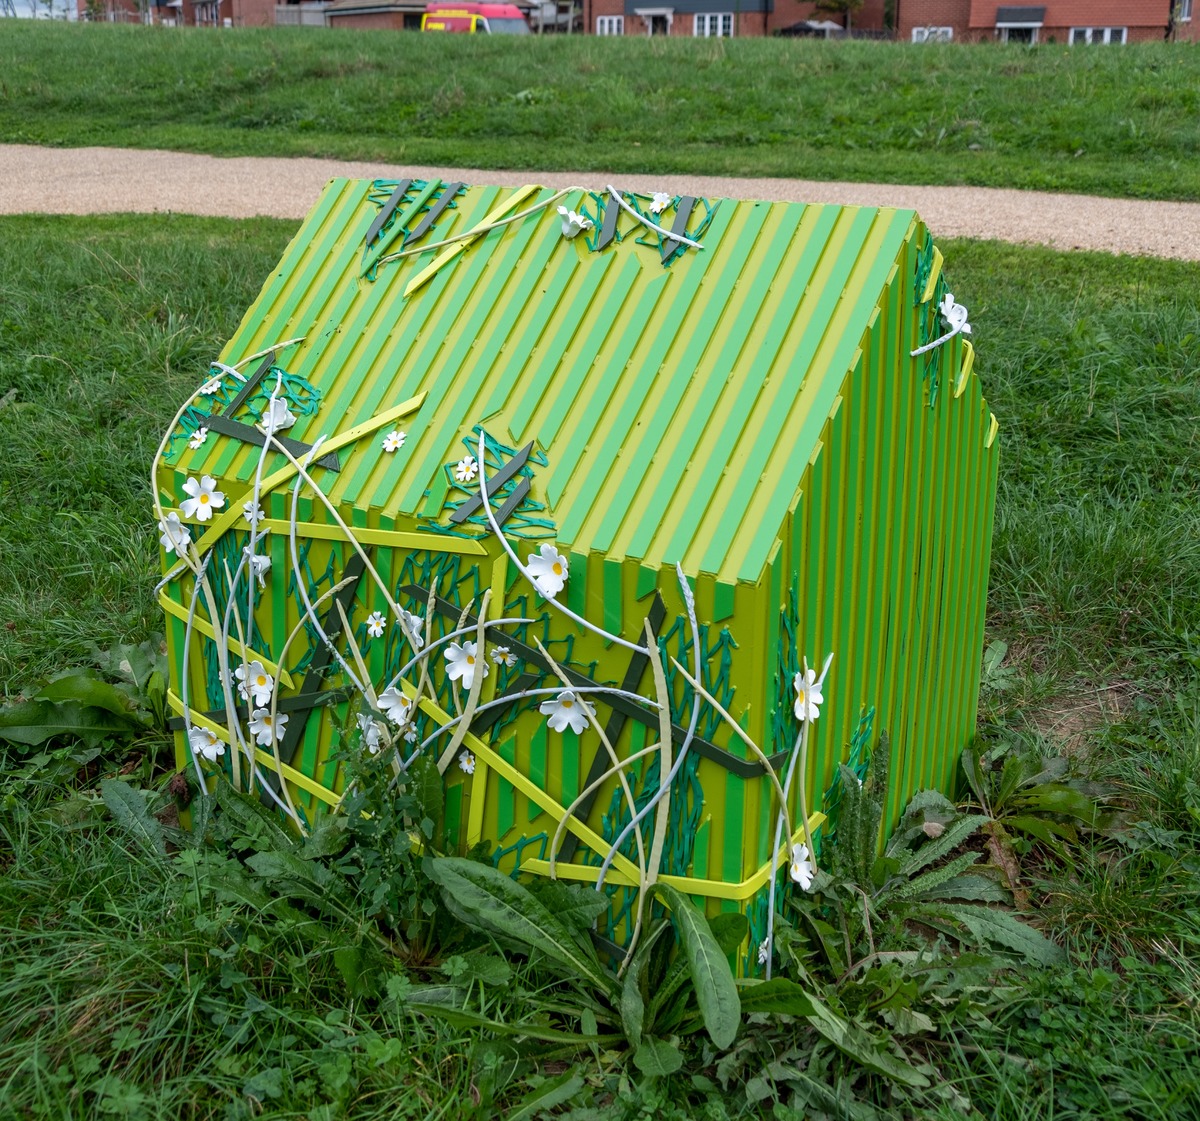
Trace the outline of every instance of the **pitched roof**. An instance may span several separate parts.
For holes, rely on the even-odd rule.
[[[222,356],[230,363],[287,337],[306,336],[278,361],[324,394],[316,416],[302,416],[288,435],[305,441],[346,429],[419,392],[427,395],[418,413],[406,419],[407,443],[394,457],[378,453],[378,435],[349,449],[340,474],[322,478],[332,498],[365,516],[422,515],[445,489],[450,466],[473,449],[472,427],[483,423],[490,436],[516,449],[534,440],[548,462],[534,471],[533,494],[547,506],[560,547],[638,559],[653,566],[681,561],[688,570],[755,582],[764,568],[828,414],[915,217],[912,210],[697,200],[687,229],[705,248],[677,250],[664,265],[661,239],[622,214],[617,240],[595,250],[606,195],[578,192],[466,243],[380,265],[374,281],[361,277],[364,240],[390,185],[340,179],[331,181]],[[474,228],[507,203],[511,214],[552,198],[548,189],[467,188],[418,241],[422,246]],[[199,451],[183,453],[186,469],[251,480],[258,450],[220,449],[211,442]],[[596,228],[569,241],[554,209],[559,202],[592,215]],[[408,201],[394,232],[414,228],[422,209]],[[436,182],[418,193],[435,198]]]

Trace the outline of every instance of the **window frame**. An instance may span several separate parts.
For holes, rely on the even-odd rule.
[[[1068,44],[1072,46],[1079,45],[1125,45],[1127,41],[1128,27],[1092,27],[1088,27],[1071,27],[1068,38]],[[1075,37],[1080,33],[1084,33],[1082,40]],[[1120,33],[1120,38],[1114,38],[1114,33]]]
[[[953,26],[942,26],[927,25],[912,28],[912,43],[947,42],[953,42]]]
[[[624,23],[625,19],[624,14],[618,15],[599,15],[595,17],[595,35],[600,36],[623,36],[625,32]]]
[[[693,37],[717,38],[734,36],[733,12],[728,12],[693,13]],[[711,21],[717,21],[715,34],[711,29]],[[727,25],[728,31],[723,30]],[[700,30],[703,25],[704,30]]]

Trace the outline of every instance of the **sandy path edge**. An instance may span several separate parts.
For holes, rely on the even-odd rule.
[[[216,157],[166,151],[107,148],[62,149],[0,144],[0,213],[82,214],[116,212],[171,212],[213,216],[303,218],[330,177],[458,179],[474,185],[517,185],[534,182],[556,187],[578,184],[596,188],[612,182],[627,190],[661,190],[702,196],[914,208],[938,237],[988,238],[1020,243],[1200,261],[1200,203],[1132,200],[976,187],[934,187],[668,175],[637,175],[563,171],[542,172],[439,168],[305,158]]]

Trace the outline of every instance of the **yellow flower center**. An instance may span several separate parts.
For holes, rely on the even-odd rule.
[[[560,705],[564,708],[569,708],[573,707],[573,699],[569,698],[563,698]]]
[[[256,686],[261,687],[266,687],[267,681],[265,675],[260,674],[255,678],[255,682]]]
[[[199,502],[202,504],[207,504],[210,499],[209,495],[202,493],[199,497]]]
[[[468,654],[466,657],[467,664],[473,666],[475,663],[475,656]]]
[[[552,569],[553,573],[557,576],[562,576],[562,565],[558,562],[554,562]]]

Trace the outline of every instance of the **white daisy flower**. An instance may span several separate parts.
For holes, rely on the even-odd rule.
[[[181,557],[191,541],[190,531],[181,522],[178,514],[170,510],[158,524],[160,532],[160,543],[167,553],[178,553]]]
[[[650,212],[656,215],[660,214],[671,204],[672,196],[665,192],[654,192],[650,207]]]
[[[204,383],[200,388],[198,392],[203,395],[210,396],[215,394],[222,389],[223,383],[221,377],[213,377]]]
[[[594,706],[571,690],[562,690],[556,698],[545,700],[539,707],[539,711],[548,717],[549,726],[553,731],[562,732],[568,726],[577,734],[582,733],[588,725],[588,714],[594,714]]]
[[[490,655],[493,662],[497,665],[504,665],[510,668],[516,665],[518,659],[507,646],[496,646],[491,651]]]
[[[394,686],[389,686],[378,698],[380,710],[391,720],[399,726],[404,725],[409,719],[412,708],[412,703],[401,691]]]
[[[444,654],[447,665],[447,673],[452,681],[460,681],[463,688],[468,689],[472,687],[477,668],[481,670],[483,678],[487,676],[489,671],[486,661],[477,658],[477,644],[473,642],[464,642],[461,646],[457,643],[451,643]]]
[[[269,706],[275,685],[275,679],[265,669],[261,661],[255,660],[247,665],[237,667],[235,673],[240,696],[244,699],[251,699],[256,706]]]
[[[405,741],[411,744],[416,742],[417,738],[417,732],[415,726],[411,725],[403,732],[403,737]]]
[[[562,234],[565,238],[572,239],[581,232],[591,228],[592,224],[590,219],[564,206],[558,206],[557,211],[562,220]]]
[[[366,621],[366,626],[368,635],[373,638],[377,638],[383,635],[386,624],[386,617],[381,611],[375,611],[370,614]]]
[[[289,428],[295,424],[297,418],[291,411],[286,400],[276,396],[271,402],[269,408],[263,414],[259,421],[259,427],[268,432],[273,433]]]
[[[462,771],[468,774],[474,774],[476,762],[474,755],[468,751],[463,751],[458,758],[458,763]]]
[[[554,598],[562,589],[569,576],[569,564],[567,558],[557,550],[555,546],[548,543],[542,543],[539,554],[530,554],[527,558],[527,566],[540,593],[547,598]]]
[[[189,496],[180,503],[180,508],[184,517],[193,518],[202,522],[210,519],[214,510],[219,509],[225,505],[225,495],[216,489],[216,481],[211,475],[205,475],[198,481],[190,476],[183,484],[183,491]]]
[[[264,555],[252,554],[248,545],[243,550],[252,576],[257,578],[260,589],[265,588],[265,576],[271,567],[271,559]]]
[[[201,756],[211,762],[215,762],[225,753],[225,745],[213,732],[205,728],[193,727],[188,734],[190,746],[194,754]]]
[[[356,718],[362,737],[362,742],[372,756],[380,751],[381,726],[367,714],[359,713]]]
[[[261,505],[249,500],[243,504],[242,509],[243,517],[252,527],[256,527],[260,521],[264,520],[266,515]]]
[[[252,718],[249,726],[249,730],[260,746],[269,746],[283,738],[289,717],[287,714],[277,714],[274,718],[268,708],[256,708],[252,713]]]
[[[206,442],[209,432],[208,426],[201,426],[195,430],[189,442],[189,447],[193,449],[198,449]]]
[[[792,846],[791,862],[789,872],[791,879],[800,885],[801,889],[805,891],[811,891],[815,870],[806,844],[799,843]]]
[[[389,453],[394,453],[400,449],[404,444],[406,440],[406,433],[399,430],[393,430],[384,437],[381,445],[384,452]]]
[[[816,720],[819,715],[819,705],[823,703],[823,695],[815,670],[807,669],[794,675],[793,685],[797,695],[794,704],[794,713],[800,721]]]
[[[424,638],[422,633],[425,620],[420,616],[401,608],[404,622],[412,636],[414,649],[418,651],[424,646]]]
[[[457,463],[454,469],[454,476],[457,481],[461,483],[465,483],[473,481],[478,473],[478,464],[473,456],[467,455]]]
[[[971,334],[971,327],[968,321],[968,309],[963,305],[956,303],[953,294],[947,293],[944,297],[939,309],[947,327],[954,333]]]

